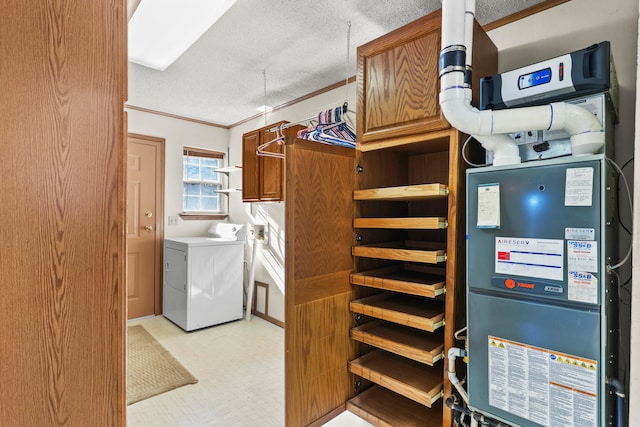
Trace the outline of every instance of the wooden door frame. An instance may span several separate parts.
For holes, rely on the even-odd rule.
[[[156,272],[154,283],[154,314],[158,315],[162,314],[163,253],[164,229],[164,205],[165,183],[165,152],[166,140],[163,138],[133,133],[127,133],[127,146],[132,139],[136,142],[156,146],[158,154],[156,161],[156,201],[155,205],[156,219],[156,238],[154,254],[155,263],[154,270]]]

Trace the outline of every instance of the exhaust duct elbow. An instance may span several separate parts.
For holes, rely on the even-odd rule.
[[[590,111],[578,106],[561,102],[542,106],[518,108],[497,111],[489,110],[481,111],[471,106],[471,89],[465,84],[464,74],[466,55],[471,56],[472,34],[465,34],[465,13],[473,14],[475,7],[475,0],[443,0],[442,41],[442,50],[440,60],[440,80],[441,84],[440,101],[441,111],[452,126],[474,137],[488,150],[494,152],[494,165],[502,165],[520,163],[519,150],[514,140],[506,134],[527,130],[558,130],[563,129],[569,133],[573,155],[597,153],[604,144],[604,134],[601,123]]]

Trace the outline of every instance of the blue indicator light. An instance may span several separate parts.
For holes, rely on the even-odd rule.
[[[520,90],[544,84],[551,82],[551,68],[546,68],[541,70],[520,76],[518,80],[518,86]]]

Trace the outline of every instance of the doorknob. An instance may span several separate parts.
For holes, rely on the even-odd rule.
[[[150,218],[154,215],[153,214],[151,211],[146,211],[145,213],[145,217]]]
[[[149,232],[153,231],[153,226],[151,225],[146,225],[145,227],[144,225],[144,230],[148,231]]]

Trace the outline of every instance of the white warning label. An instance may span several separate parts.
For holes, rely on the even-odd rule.
[[[556,352],[496,337],[488,336],[489,401],[490,405],[544,426],[597,426],[597,361]]]

